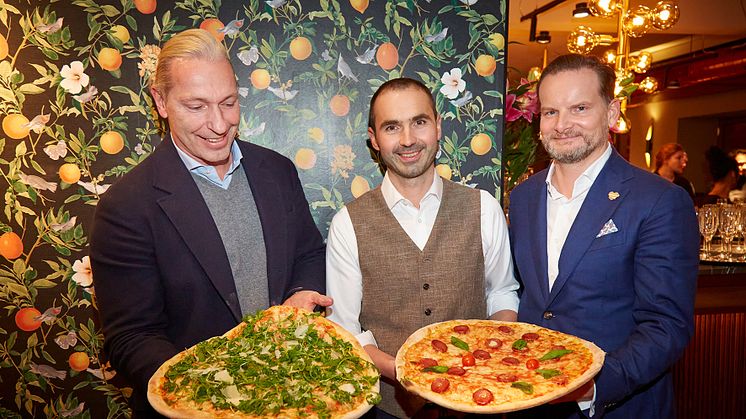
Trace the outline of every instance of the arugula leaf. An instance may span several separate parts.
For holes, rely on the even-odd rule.
[[[552,350],[547,353],[540,358],[538,359],[541,361],[556,359],[573,352],[572,350],[562,349],[558,350]]]
[[[562,373],[558,370],[554,369],[537,369],[534,371],[538,374],[543,376],[543,378],[548,379],[559,375]]]
[[[469,349],[469,345],[465,342],[454,336],[451,336],[450,340],[453,345],[463,350],[468,351]]]
[[[533,394],[533,385],[529,383],[521,381],[512,382],[511,387],[520,389],[522,391],[526,394]]]

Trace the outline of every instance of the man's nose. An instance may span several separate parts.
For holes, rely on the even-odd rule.
[[[214,133],[222,134],[226,132],[230,126],[230,125],[220,106],[211,106],[211,111],[208,117],[208,126]]]
[[[399,140],[400,145],[406,147],[413,145],[416,141],[416,139],[413,130],[409,127],[404,127],[403,131],[402,129],[402,134]]]

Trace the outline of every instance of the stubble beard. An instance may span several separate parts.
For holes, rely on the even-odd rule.
[[[562,134],[562,137],[569,137],[580,136],[583,140],[577,147],[566,149],[555,148],[553,142],[555,135],[542,135],[541,141],[545,149],[551,158],[557,162],[563,164],[574,164],[582,161],[588,157],[596,150],[604,144],[608,135],[607,129],[601,129],[593,133],[584,134],[574,131]]]
[[[429,153],[429,155],[423,155],[416,164],[407,165],[398,160],[397,153],[402,152],[414,151],[417,148],[413,146],[411,150],[401,149],[396,150],[392,155],[382,155],[382,158],[387,169],[402,178],[411,179],[417,178],[426,173],[428,169],[434,165],[435,159],[435,152],[432,151],[423,146],[418,150],[423,153]]]

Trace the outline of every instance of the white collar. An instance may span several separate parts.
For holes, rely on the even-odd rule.
[[[381,186],[381,191],[388,208],[391,209],[399,203],[403,202],[414,205],[398,191],[393,184],[390,179],[388,171],[387,171],[383,179]],[[438,201],[442,200],[443,186],[443,182],[442,180],[435,170],[433,170],[433,182],[428,190],[421,199],[420,203],[431,195],[435,196]]]

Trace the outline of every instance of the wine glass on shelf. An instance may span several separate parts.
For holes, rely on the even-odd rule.
[[[722,254],[721,252],[720,258],[727,261],[731,260],[732,254],[732,247],[731,249],[732,240],[737,231],[737,226],[739,222],[740,214],[737,207],[734,205],[727,204],[720,207],[719,222],[719,229],[723,242]]]
[[[711,256],[711,241],[718,227],[718,213],[717,206],[709,204],[708,205],[704,205],[700,208],[698,213],[699,221],[699,228],[704,240],[704,260]]]
[[[736,236],[738,239],[737,245],[733,252],[733,259],[737,261],[746,261],[746,204],[740,202],[733,205],[736,207],[738,214],[738,221],[736,227]]]

